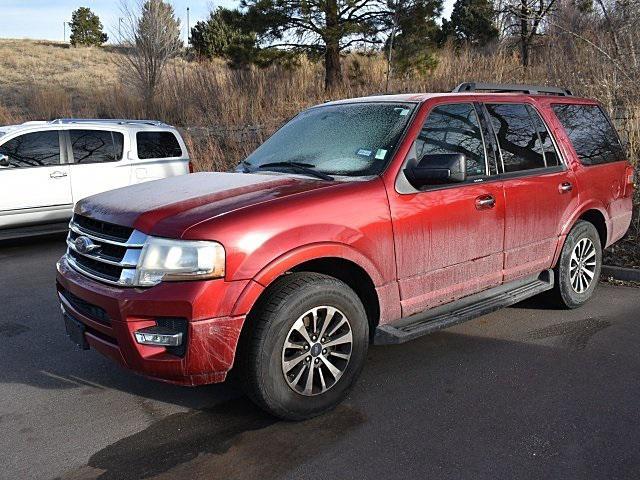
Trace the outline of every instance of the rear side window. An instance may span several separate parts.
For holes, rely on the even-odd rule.
[[[8,156],[8,167],[21,168],[28,167],[60,165],[60,152],[59,131],[46,131],[24,134],[9,140],[0,146],[0,154]]]
[[[99,163],[118,161],[122,159],[123,151],[123,134],[118,132],[95,130],[70,130],[69,133],[72,147],[74,162],[78,164]]]
[[[534,145],[534,149],[537,153],[544,154],[545,166],[550,167],[562,165],[561,164],[560,158],[550,134],[545,124],[536,110],[529,105],[526,105],[528,111],[531,119],[538,134],[538,139]]]
[[[466,169],[469,176],[486,175],[485,150],[478,117],[473,104],[448,104],[435,107],[429,115],[422,128],[415,145],[418,160],[428,154],[461,153],[466,156]]]
[[[615,130],[606,116],[599,106],[595,105],[561,104],[555,104],[553,109],[564,128],[581,162],[586,165],[593,165],[625,160],[625,154]]]
[[[539,134],[539,126],[534,125],[528,106],[524,104],[487,104],[486,106],[500,149],[504,173],[518,172],[546,167],[543,144]]]
[[[136,134],[137,144],[137,148],[138,158],[143,159],[163,158],[182,157],[182,151],[178,141],[174,134],[170,132],[139,132]]]

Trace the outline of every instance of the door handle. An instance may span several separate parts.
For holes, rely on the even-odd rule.
[[[483,195],[476,198],[475,203],[477,209],[480,210],[489,209],[494,208],[496,203],[495,198],[491,195]]]
[[[59,171],[55,171],[50,174],[50,178],[55,179],[60,178],[67,177],[67,173],[65,172]]]
[[[564,182],[559,185],[559,192],[562,193],[566,193],[571,191],[573,187],[571,183],[569,182]]]

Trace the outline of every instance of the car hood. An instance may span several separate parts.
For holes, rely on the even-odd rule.
[[[95,219],[119,225],[130,226],[146,234],[177,238],[181,237],[187,229],[199,223],[239,209],[312,190],[329,186],[335,183],[294,176],[211,172],[185,175],[138,184],[102,193],[83,199],[76,204],[75,212]]]

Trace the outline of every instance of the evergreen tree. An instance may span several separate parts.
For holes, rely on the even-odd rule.
[[[198,22],[191,30],[191,43],[194,50],[199,56],[208,58],[217,57],[225,58],[234,66],[243,65],[249,63],[259,63],[260,51],[257,44],[257,37],[256,33],[246,29],[246,20],[240,11],[220,7],[214,11],[211,11],[208,20]]]
[[[396,6],[397,33],[393,41],[393,66],[400,74],[423,74],[436,67],[437,60],[434,54],[437,40],[441,34],[441,30],[435,19],[441,15],[442,9],[442,0],[420,0],[406,1],[399,0]]]
[[[384,42],[380,35],[390,29],[393,12],[386,0],[242,0],[241,5],[245,12],[245,19],[258,36],[258,42],[271,48],[282,48],[324,57],[325,65],[325,88],[331,89],[340,85],[342,81],[342,71],[340,57],[342,51],[358,45],[379,45]]]
[[[103,31],[103,26],[98,16],[92,12],[88,7],[80,7],[72,13],[70,42],[72,46],[98,46],[104,43],[108,40],[108,36]]]
[[[458,43],[463,43],[476,46],[483,46],[492,41],[498,38],[499,33],[494,23],[495,14],[493,4],[488,0],[456,0],[451,16],[450,20],[443,19],[443,36],[449,38],[453,37]]]

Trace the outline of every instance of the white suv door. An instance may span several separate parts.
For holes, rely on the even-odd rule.
[[[32,224],[66,221],[71,215],[73,205],[69,175],[69,166],[64,163],[65,156],[61,148],[62,143],[61,134],[58,130],[45,130],[0,138],[0,212],[0,228],[20,227]]]
[[[124,153],[129,150],[129,136],[118,130],[100,129],[87,126],[80,128],[72,128],[64,131],[67,141],[67,149],[70,160],[71,186],[73,201],[76,202],[87,196],[130,185],[131,169],[130,161]]]

